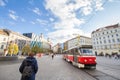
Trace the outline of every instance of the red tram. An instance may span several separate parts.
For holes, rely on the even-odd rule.
[[[70,62],[75,66],[79,67],[80,68],[89,68],[96,69],[96,56],[93,55],[92,50],[92,46],[90,45],[82,45],[79,47],[77,47],[64,51],[64,56],[63,57],[66,61]]]

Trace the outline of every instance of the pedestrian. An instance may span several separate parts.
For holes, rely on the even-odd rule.
[[[8,52],[8,50],[6,49],[4,49],[4,56],[7,56]]]
[[[33,53],[31,53],[28,55],[29,56],[25,58],[19,68],[19,70],[22,76],[21,75],[21,80],[35,80],[35,76],[38,70],[38,66],[36,58],[35,58]]]
[[[52,54],[52,60],[54,58],[54,54]]]

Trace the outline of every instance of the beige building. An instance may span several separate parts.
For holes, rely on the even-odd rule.
[[[91,37],[92,35],[92,41],[93,49],[94,53],[98,55],[101,54],[106,55],[107,54],[111,55],[112,54],[120,54],[120,25],[118,24],[114,24],[116,25],[105,26],[107,27],[100,28],[92,32]]]
[[[18,44],[19,50],[20,51],[21,51],[23,47],[27,44],[30,44],[31,39],[22,35],[22,34],[15,32],[12,31],[7,29],[0,29],[0,52],[2,53],[5,51],[3,50],[7,48],[10,41],[16,42]]]
[[[60,43],[58,43],[52,47],[53,52],[57,54],[60,53],[62,53],[62,49],[60,45]]]
[[[64,50],[68,50],[74,48],[78,46],[87,45],[92,45],[92,42],[90,37],[82,36],[80,35],[76,37],[69,40],[64,43]]]

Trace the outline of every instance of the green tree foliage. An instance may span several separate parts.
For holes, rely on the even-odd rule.
[[[14,45],[11,41],[8,47],[8,52],[11,56],[13,54],[14,46]]]
[[[43,48],[39,48],[39,52],[42,53],[43,53]]]
[[[14,50],[13,52],[16,56],[18,52],[19,51],[18,46],[15,42],[14,45]]]
[[[25,45],[22,50],[22,51],[25,55],[29,55],[27,54],[31,52],[30,45]]]
[[[40,48],[36,45],[32,47],[31,50],[32,52],[36,54],[40,52]]]

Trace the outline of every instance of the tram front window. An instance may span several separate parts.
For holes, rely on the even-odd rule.
[[[80,51],[82,56],[83,55],[90,55],[88,56],[93,55],[92,50],[90,49],[82,49]]]

